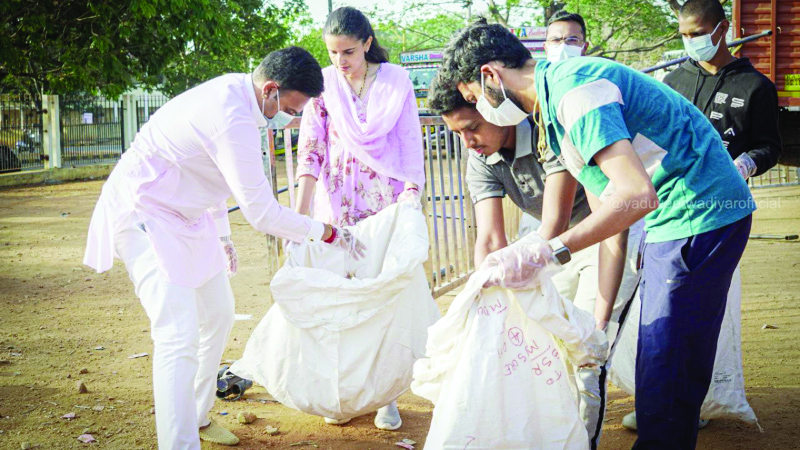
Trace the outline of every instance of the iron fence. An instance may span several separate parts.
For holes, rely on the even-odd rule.
[[[427,213],[428,225],[431,248],[428,261],[428,274],[433,294],[437,297],[463,284],[474,270],[473,256],[476,232],[474,209],[468,191],[464,175],[466,170],[467,153],[460,138],[448,129],[439,116],[421,117],[423,128],[423,147],[425,154],[426,184],[423,197],[424,209]]]
[[[142,126],[147,122],[155,111],[169,101],[169,98],[161,94],[151,94],[147,93],[138,96],[135,102],[137,131],[141,130]]]
[[[780,165],[777,165],[758,177],[752,177],[747,181],[751,188],[775,187],[779,186],[796,185],[800,182],[800,168]]]
[[[123,151],[124,133],[124,105],[122,101],[81,94],[65,95],[60,97],[60,116],[62,164],[66,166],[84,165],[114,162],[119,159]]]
[[[43,148],[41,98],[30,96],[28,93],[0,94],[0,173],[12,172],[29,169],[43,169],[45,156]]]
[[[440,117],[421,117],[425,161],[426,183],[422,199],[427,218],[430,241],[429,257],[425,266],[433,296],[438,297],[462,285],[475,270],[473,259],[476,233],[474,210],[464,177],[468,154],[459,137],[448,129]],[[300,123],[300,119],[294,119],[284,131],[263,130],[262,137],[265,173],[272,184],[275,196],[283,204],[294,204],[294,172],[295,158],[293,154],[296,144],[293,140]],[[521,212],[511,201],[504,201],[504,214],[506,218],[506,232],[510,243],[516,240]],[[272,275],[282,264],[281,245],[279,239],[267,235],[267,269]],[[280,167],[281,163],[285,164],[285,168]]]

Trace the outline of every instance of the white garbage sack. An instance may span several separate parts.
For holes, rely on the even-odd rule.
[[[243,357],[231,366],[232,373],[262,384],[274,398],[287,406],[309,413],[342,420],[374,411],[394,400],[410,387],[414,362],[423,355],[428,327],[441,316],[431,294],[422,264],[427,259],[429,242],[424,215],[408,205],[396,204],[348,229],[367,246],[366,258],[355,261],[345,252],[323,243],[314,243],[291,246],[285,265],[275,274],[271,286],[274,304],[249,339]]]
[[[542,222],[531,215],[525,212],[523,212],[520,218],[520,220],[517,238],[521,238],[533,232],[538,230],[542,224]]]
[[[711,384],[701,409],[701,419],[733,418],[757,425],[756,415],[747,401],[745,393],[741,351],[741,276],[738,266],[734,273],[728,295],[726,308],[718,341]],[[613,384],[631,395],[635,395],[635,366],[641,306],[640,298],[637,293],[623,326],[610,363],[609,378]]]
[[[541,288],[519,291],[497,288],[481,289],[488,275],[486,270],[479,270],[471,278],[464,289],[455,299],[444,318],[430,328],[425,358],[416,361],[411,391],[435,403],[431,426],[425,445],[425,450],[478,450],[589,449],[587,432],[579,414],[577,400],[568,378],[566,364],[580,365],[603,363],[608,345],[603,332],[596,331],[593,317],[559,295],[551,280],[552,272],[540,274]]]

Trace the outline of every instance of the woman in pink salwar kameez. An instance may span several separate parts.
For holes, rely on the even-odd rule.
[[[421,129],[413,88],[407,72],[399,66],[388,63],[388,52],[379,46],[369,21],[359,10],[345,6],[329,14],[323,33],[332,65],[323,69],[324,89],[323,95],[309,102],[303,111],[298,152],[298,196],[297,211],[319,220],[337,225],[352,225],[398,201],[409,201],[420,207],[419,191],[425,182]],[[375,420],[376,427],[387,430],[397,430],[402,424],[396,401],[378,410]],[[328,424],[343,424],[347,422],[325,418]]]
[[[323,69],[325,88],[322,96],[309,102],[303,112],[298,151],[298,172],[299,190],[297,210],[318,220],[327,220],[336,225],[352,225],[394,203],[405,190],[412,196],[424,183],[424,166],[420,125],[413,88],[405,69],[387,62],[387,52],[378,45],[368,21],[359,11],[352,8],[340,8],[331,14],[325,26],[325,39],[333,65]],[[368,29],[366,37],[361,37],[359,27]]]

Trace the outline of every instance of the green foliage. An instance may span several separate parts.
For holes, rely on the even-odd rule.
[[[425,17],[417,19],[407,24],[399,23],[391,19],[378,22],[376,32],[382,45],[389,51],[391,61],[399,64],[399,57],[400,53],[444,47],[454,32],[464,25],[464,21],[457,16],[441,13],[430,17]]]
[[[227,11],[227,15],[218,11],[213,20],[219,22],[208,27],[208,32],[197,39],[192,40],[180,57],[172,60],[162,72],[164,79],[162,91],[174,95],[216,76],[232,72],[248,72],[255,68],[268,53],[284,47],[293,36],[292,32],[305,8],[303,0],[285,0],[282,7],[264,6],[261,0],[237,0],[235,1],[220,1],[216,10]]]
[[[391,62],[399,64],[400,52],[413,51],[443,47],[454,31],[463,25],[463,20],[453,15],[441,14],[415,20],[407,25],[397,22],[391,18],[384,19],[377,8],[373,11],[364,11],[370,20],[380,45],[388,51]],[[312,29],[291,43],[304,48],[313,54],[323,68],[331,64],[322,35],[322,27]]]
[[[323,68],[331,64],[322,35],[322,28],[320,27],[311,30],[296,40],[291,44],[307,49],[316,59]]]
[[[248,69],[252,61],[257,62],[271,50],[281,47],[291,36],[292,20],[304,6],[302,0],[289,0],[281,7],[266,5],[258,0],[5,0],[0,5],[0,89],[22,88],[30,92],[60,93],[84,91],[115,97],[139,82],[146,88],[160,85],[167,94],[175,94],[200,82],[226,72]]]
[[[654,63],[664,51],[680,45],[677,35],[677,21],[670,6],[675,0],[582,0],[482,0],[476,0],[475,5],[483,3],[488,17],[495,21],[509,26],[536,25],[544,25],[551,15],[562,9],[581,14],[587,22],[587,36],[590,43],[588,54],[616,59],[623,63],[642,67]],[[526,23],[518,19],[523,17],[535,19]]]
[[[587,22],[587,36],[590,43],[589,55],[609,57],[628,64],[644,66],[654,63],[662,52],[679,45],[677,19],[667,3],[655,0],[629,0],[625,2],[614,0],[567,0],[565,9],[581,14]]]

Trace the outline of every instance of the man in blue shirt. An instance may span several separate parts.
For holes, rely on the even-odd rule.
[[[747,242],[755,202],[711,124],[691,103],[661,83],[623,65],[597,58],[575,58],[555,63],[533,61],[528,51],[506,28],[480,21],[458,32],[445,49],[443,66],[464,97],[490,122],[500,126],[512,126],[539,110],[550,146],[570,173],[584,186],[593,214],[544,245],[538,239],[524,239],[489,256],[483,265],[495,268],[489,283],[514,288],[530,287],[531,274],[550,261],[568,262],[571,253],[621,234],[641,217],[646,218],[640,281],[642,304],[636,372],[636,405],[639,434],[634,449],[695,449],[700,408],[710,383],[716,346],[731,278]],[[622,265],[623,254],[614,264]]]

